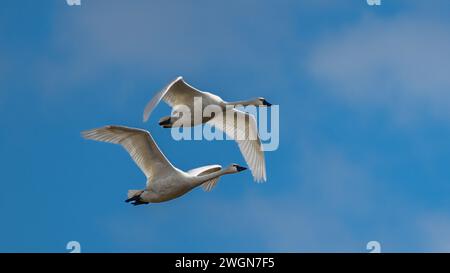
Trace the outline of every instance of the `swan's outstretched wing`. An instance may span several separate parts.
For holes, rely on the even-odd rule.
[[[121,144],[127,151],[138,166],[146,176],[150,180],[169,171],[175,169],[160,150],[149,132],[144,130],[120,126],[105,126],[105,127],[84,131],[82,132],[82,136],[87,139],[88,139],[117,144]]]
[[[219,171],[223,168],[219,165],[207,165],[209,166],[205,166],[193,169],[187,172],[190,174],[194,176],[200,176],[208,174]],[[206,191],[211,191],[212,189],[216,184],[220,178],[220,176],[206,182],[202,184],[202,188]]]
[[[180,76],[155,95],[148,103],[145,108],[143,116],[144,123],[147,121],[151,113],[155,108],[160,101],[163,100],[172,107],[179,104],[191,105],[194,97],[200,97],[204,95],[203,92],[191,86],[185,82],[181,76]]]
[[[251,171],[256,182],[262,182],[266,181],[265,159],[263,151],[261,149],[261,142],[258,133],[256,121],[254,116],[236,109],[229,109],[222,115],[218,115],[206,123],[215,127],[224,132],[231,138],[237,142],[241,152]]]

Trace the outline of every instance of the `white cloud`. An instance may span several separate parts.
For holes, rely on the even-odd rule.
[[[450,218],[447,213],[441,213],[434,212],[423,215],[417,219],[417,224],[422,237],[425,250],[423,251],[436,252],[450,252]]]
[[[447,73],[450,69],[450,31],[445,23],[422,18],[414,15],[404,16],[393,18],[382,18],[365,17],[359,24],[350,26],[320,41],[313,50],[310,62],[310,69],[315,79],[323,84],[325,90],[329,90],[358,109],[386,109],[394,114],[395,118],[408,120],[424,114],[431,114],[439,118],[450,118],[450,78]]]
[[[54,19],[54,28],[52,40],[53,52],[41,61],[40,78],[48,89],[58,90],[78,85],[83,82],[98,81],[103,75],[118,71],[122,75],[130,75],[135,78],[145,78],[150,82],[155,78],[161,77],[168,80],[181,74],[187,77],[196,75],[200,77],[207,72],[208,78],[221,77],[227,72],[231,82],[234,78],[260,81],[261,75],[270,73],[272,81],[282,77],[282,61],[278,58],[279,53],[276,49],[280,41],[289,37],[294,25],[289,23],[296,18],[292,12],[281,20],[275,20],[268,23],[266,18],[277,17],[281,13],[286,13],[290,10],[288,5],[280,5],[277,10],[265,7],[258,1],[212,3],[208,1],[189,3],[182,1],[135,1],[128,3],[121,1],[94,1],[85,4],[79,11],[64,9]],[[249,11],[255,16],[249,17]]]

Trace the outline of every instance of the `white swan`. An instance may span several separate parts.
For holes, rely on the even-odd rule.
[[[232,107],[239,106],[272,106],[262,97],[246,101],[226,102],[216,95],[196,89],[185,82],[182,77],[178,77],[162,90],[155,95],[149,102],[145,108],[143,116],[144,122],[147,121],[151,113],[162,99],[172,107],[172,116],[162,117],[158,123],[165,128],[177,127],[177,119],[183,118],[176,114],[183,111],[181,107],[188,107],[193,114],[196,111],[203,111],[207,105],[218,105],[222,110],[223,116],[204,117],[200,120],[194,120],[194,114],[191,115],[190,125],[195,126],[204,123],[214,126],[227,134],[231,139],[235,139],[238,144],[242,154],[251,170],[253,176],[256,182],[266,181],[265,159],[263,151],[261,149],[261,142],[258,135],[257,124],[255,118],[249,114],[238,110]],[[194,109],[194,98],[202,98],[202,109]],[[234,121],[224,118],[227,116],[235,117]],[[183,127],[187,124],[183,122]]]
[[[240,172],[247,169],[236,164],[232,164],[227,168],[223,168],[219,165],[211,165],[198,168],[185,172],[178,169],[171,164],[161,151],[148,131],[121,126],[108,126],[90,130],[81,133],[84,138],[89,139],[117,144],[121,144],[127,151],[138,166],[147,178],[146,188],[142,190],[129,190],[126,202],[130,202],[134,205],[163,202],[179,197],[185,194],[196,187],[201,185],[205,191],[210,191],[216,184],[219,179],[222,175],[230,174]]]

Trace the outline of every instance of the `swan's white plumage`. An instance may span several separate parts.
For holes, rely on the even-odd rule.
[[[258,135],[257,124],[255,118],[247,113],[240,111],[236,109],[232,109],[240,122],[246,119],[249,120],[244,128],[238,128],[230,123],[226,124],[221,124],[221,118],[213,118],[205,123],[215,126],[237,142],[241,152],[251,171],[255,181],[260,182],[266,181],[266,174],[264,154],[261,148],[261,143]],[[151,113],[160,101],[164,101],[173,108],[178,105],[185,105],[191,108],[193,114],[193,101],[194,97],[202,97],[204,105],[213,104],[223,107],[223,111],[229,111],[225,107],[225,102],[218,96],[209,92],[201,91],[195,88],[184,81],[182,77],[178,77],[154,96],[152,100],[148,103],[144,111],[144,121],[147,121]]]
[[[205,93],[191,86],[185,82],[181,76],[180,76],[155,95],[149,102],[146,106],[144,111],[143,118],[144,122],[147,121],[151,113],[159,103],[162,100],[172,107],[180,104],[187,105],[191,105],[194,97],[204,97]]]
[[[251,115],[245,112],[235,109],[230,109],[221,116],[216,117],[207,122],[210,126],[214,126],[220,130],[226,133],[229,137],[237,142],[241,152],[251,171],[255,181],[260,182],[266,181],[265,161],[264,154],[261,148],[261,143],[258,134],[257,126],[255,118]]]
[[[188,173],[194,176],[198,176],[214,172],[219,170],[223,167],[221,165],[217,165],[210,165],[204,166],[189,170]]]
[[[149,180],[152,180],[155,176],[162,175],[169,171],[173,171],[174,169],[173,165],[168,161],[155,142],[152,137],[147,131],[123,126],[108,126],[82,132],[84,138],[89,139],[117,144],[121,144],[127,151],[138,166]]]
[[[187,172],[190,174],[196,176],[200,176],[216,172],[221,170],[223,166],[217,165],[208,165],[210,166],[205,166],[193,169]],[[202,184],[202,188],[207,192],[212,190],[220,178],[220,176],[216,178],[214,178]]]
[[[210,165],[194,169],[188,172],[183,172],[172,165],[160,150],[149,132],[144,130],[121,126],[106,126],[104,127],[81,132],[84,138],[89,139],[122,145],[127,151],[138,166],[147,177],[147,185],[145,190],[128,190],[128,201],[133,201],[135,206],[144,203],[154,202],[154,203],[167,201],[183,195],[194,188],[201,185],[205,191],[210,191],[222,175],[230,174],[239,172],[238,166],[234,164],[224,170],[220,165]]]

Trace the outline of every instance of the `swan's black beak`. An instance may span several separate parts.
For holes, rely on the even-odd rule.
[[[168,117],[164,117],[160,119],[159,124],[161,126],[165,128],[171,127],[172,123],[171,125],[171,118],[170,116]]]
[[[273,105],[264,99],[262,102],[262,105],[269,107]]]
[[[243,171],[247,169],[246,167],[238,166],[236,166],[237,171],[239,172]]]

